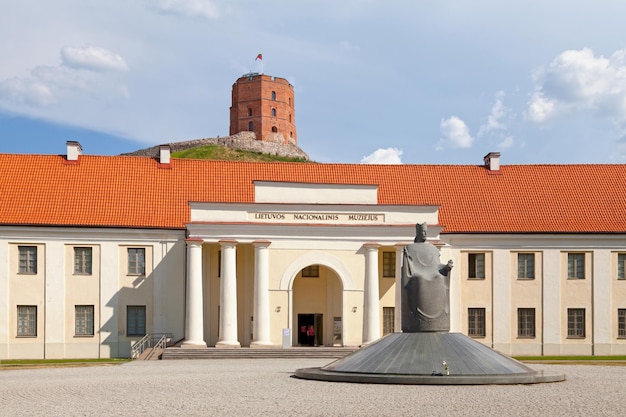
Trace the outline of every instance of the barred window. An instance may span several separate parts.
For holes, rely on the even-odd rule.
[[[621,280],[622,280],[626,279],[626,253],[619,253],[618,255],[617,274],[617,278]]]
[[[585,253],[568,253],[568,279],[585,279]]]
[[[127,336],[144,336],[146,333],[146,306],[127,306]]]
[[[485,308],[468,308],[468,336],[473,337],[486,337],[485,316]]]
[[[94,305],[75,305],[75,336],[94,336]]]
[[[518,337],[525,338],[535,338],[535,308],[518,308]]]
[[[485,279],[485,253],[470,253],[468,257],[469,265],[468,278],[473,279]]]
[[[37,246],[18,246],[19,254],[19,268],[18,272],[21,274],[37,274]]]
[[[618,309],[618,337],[621,338],[626,338],[626,309]]]
[[[37,337],[37,306],[17,305],[17,337]]]
[[[395,332],[395,307],[383,307],[383,335]]]
[[[311,265],[302,269],[301,277],[311,278],[314,278],[319,277],[319,265]]]
[[[396,251],[387,251],[383,253],[383,277],[395,277],[396,271],[395,272],[396,264]]]
[[[128,275],[145,275],[145,248],[128,248]]]
[[[74,274],[81,275],[92,275],[92,247],[74,247]]]
[[[518,253],[518,279],[535,279],[535,253]]]
[[[572,308],[567,310],[568,314],[568,331],[567,336],[571,338],[585,338],[585,308]]]

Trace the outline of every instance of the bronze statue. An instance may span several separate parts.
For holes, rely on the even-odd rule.
[[[416,235],[414,243],[408,245],[403,249],[402,272],[402,302],[401,306],[402,316],[402,332],[439,331],[450,331],[450,300],[449,294],[450,272],[454,264],[450,259],[446,265],[440,263],[440,252],[434,245],[426,242],[427,232],[427,223],[416,224]]]

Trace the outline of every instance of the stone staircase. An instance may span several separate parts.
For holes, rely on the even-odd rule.
[[[296,347],[284,349],[278,348],[217,348],[211,347],[204,349],[187,349],[179,347],[168,347],[162,353],[159,359],[166,360],[212,359],[263,359],[292,358],[317,358],[340,359],[359,349],[358,347]]]

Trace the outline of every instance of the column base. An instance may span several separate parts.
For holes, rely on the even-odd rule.
[[[207,344],[203,341],[185,341],[181,344],[181,348],[186,348],[186,349],[190,348],[194,349],[194,348],[198,349],[207,348]]]
[[[240,348],[241,346],[239,342],[237,341],[219,341],[221,342],[217,342],[215,347],[218,348]]]
[[[269,342],[258,341],[255,341],[251,342],[250,348],[256,348],[260,349],[267,348],[273,348],[278,347]]]

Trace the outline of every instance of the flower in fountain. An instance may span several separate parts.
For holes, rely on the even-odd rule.
[[[446,372],[446,375],[450,375],[449,368],[449,367],[446,361],[444,361],[446,360],[442,361],[442,364]]]

